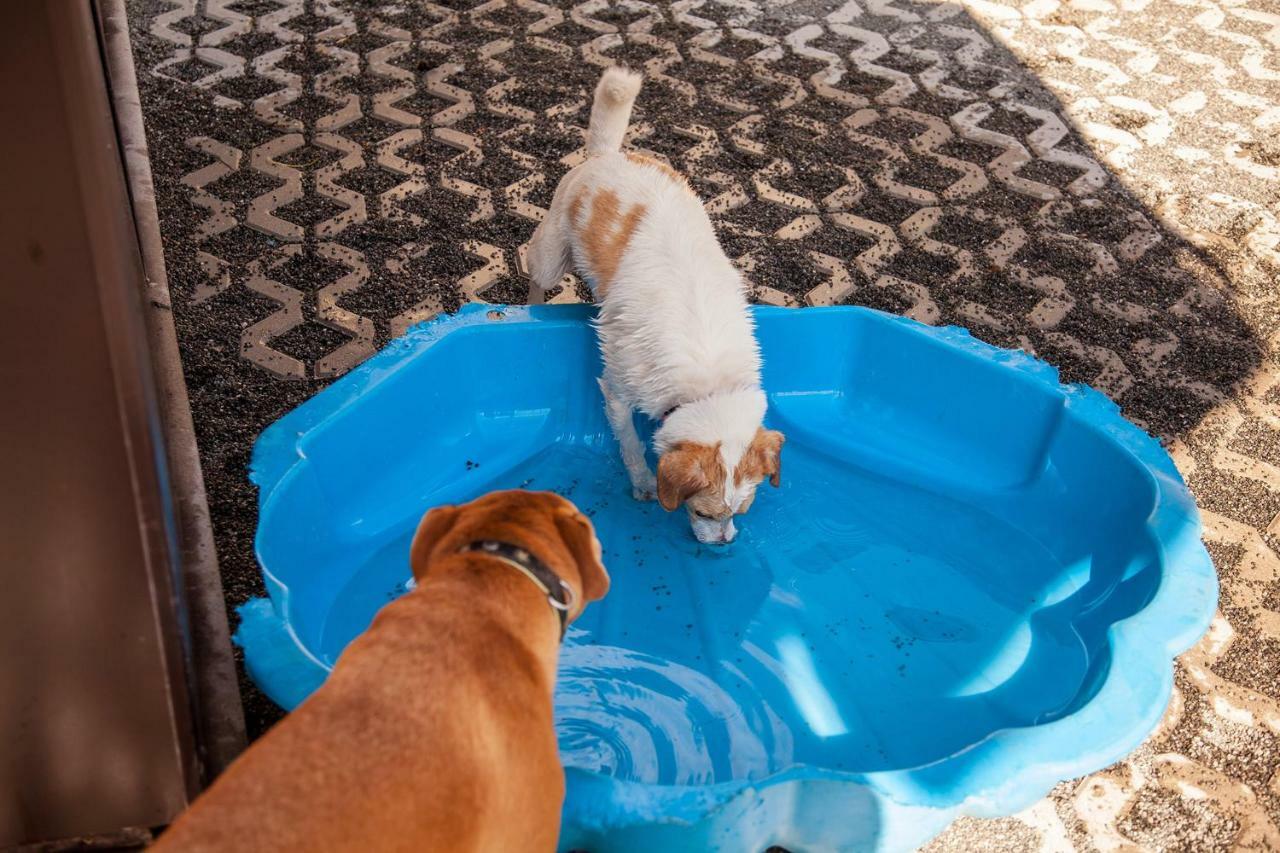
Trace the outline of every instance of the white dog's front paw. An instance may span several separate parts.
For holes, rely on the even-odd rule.
[[[641,502],[654,501],[657,497],[657,482],[655,477],[651,477],[638,483],[633,483],[633,489],[632,491],[634,499]]]

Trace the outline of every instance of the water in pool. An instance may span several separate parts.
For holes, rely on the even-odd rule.
[[[1088,566],[1064,566],[1027,534],[974,507],[881,477],[792,439],[784,451],[783,487],[763,486],[733,545],[714,547],[695,542],[684,514],[633,501],[613,444],[554,443],[512,469],[488,473],[481,463],[465,480],[476,496],[494,488],[549,489],[570,498],[594,520],[612,579],[611,592],[571,627],[562,656],[556,695],[557,730],[566,765],[645,783],[697,785],[760,777],[799,763],[863,772],[917,766],[958,751],[1000,728],[1043,722],[1079,704],[1091,658],[1073,623],[1079,606],[1049,607],[1088,574]],[[335,601],[321,632],[320,655],[330,664],[383,604],[404,592],[414,518],[371,549],[366,541],[333,558],[364,560]]]

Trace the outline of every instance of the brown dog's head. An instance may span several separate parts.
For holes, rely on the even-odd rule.
[[[781,483],[781,450],[786,438],[780,432],[760,428],[731,471],[721,446],[682,441],[660,456],[657,475],[659,503],[670,512],[683,504],[687,510],[695,537],[702,543],[718,544],[731,542],[736,534],[733,517],[746,512],[752,506],[757,486],[767,478],[775,488]]]
[[[589,602],[602,598],[609,589],[609,577],[602,563],[601,547],[590,521],[570,501],[553,493],[510,490],[491,493],[461,506],[445,505],[430,510],[421,521],[411,547],[410,563],[415,579],[421,584],[429,574],[432,561],[455,552],[476,541],[495,540],[522,547],[542,560],[574,589],[576,605],[569,618],[576,618]]]

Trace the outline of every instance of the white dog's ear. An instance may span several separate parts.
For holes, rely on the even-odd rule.
[[[781,432],[760,428],[739,465],[739,470],[744,479],[761,480],[768,478],[774,487],[780,486],[781,466],[781,450],[786,438]]]
[[[661,455],[657,473],[659,503],[668,511],[674,511],[690,497],[709,486],[711,482],[706,463],[708,455],[714,458],[717,449],[694,443],[683,443]]]

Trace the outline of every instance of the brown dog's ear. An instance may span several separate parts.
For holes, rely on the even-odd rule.
[[[458,506],[444,505],[432,509],[425,514],[418,527],[411,545],[410,561],[411,569],[416,580],[422,582],[433,548],[453,527],[457,519],[459,511]]]
[[[785,437],[781,432],[759,428],[740,466],[749,477],[763,479],[768,478],[774,487],[780,486],[781,466],[780,456]]]
[[[680,445],[660,456],[657,474],[659,502],[666,511],[674,511],[690,497],[711,484],[703,462],[704,451],[710,449],[702,446],[690,446]]]
[[[555,524],[576,562],[582,587],[583,604],[600,599],[608,592],[610,580],[602,561],[602,549],[590,520],[576,509],[566,508],[556,513]]]

